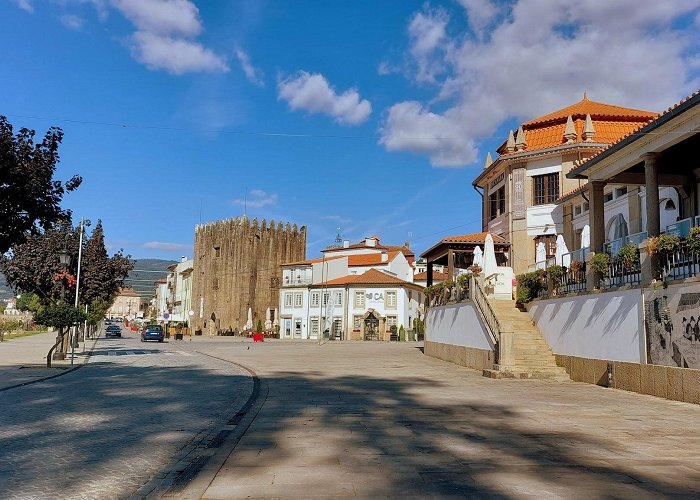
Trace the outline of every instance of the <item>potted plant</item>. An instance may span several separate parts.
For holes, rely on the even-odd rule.
[[[685,241],[688,248],[690,250],[693,252],[700,252],[700,226],[691,228],[687,237]]]
[[[554,264],[548,267],[547,272],[548,277],[552,282],[555,290],[560,284],[566,272],[566,268],[563,266]]]
[[[610,256],[606,253],[596,253],[591,259],[591,266],[594,271],[600,279],[606,279],[609,275]]]
[[[399,341],[404,342],[406,341],[406,330],[405,330],[403,325],[400,325],[398,332],[399,340]]]
[[[395,325],[391,325],[389,329],[390,333],[390,341],[398,341],[399,338],[397,332],[397,326]]]
[[[477,275],[481,273],[483,269],[482,268],[482,267],[476,264],[472,264],[468,269],[471,273]]]
[[[631,243],[627,243],[621,247],[618,251],[615,256],[615,260],[623,265],[624,268],[628,269],[632,269],[639,264],[639,259],[638,250],[636,246]]]
[[[539,292],[546,287],[545,276],[546,278],[546,272],[542,269],[522,274],[517,277],[517,287],[516,302],[522,304],[528,303],[529,302],[538,296]]]
[[[647,252],[650,256],[663,255],[670,253],[679,247],[680,243],[680,239],[678,236],[670,235],[659,235],[661,236],[651,237],[646,240],[646,245]]]

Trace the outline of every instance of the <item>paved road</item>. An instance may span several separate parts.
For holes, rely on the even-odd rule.
[[[200,342],[196,349],[253,367],[263,381],[262,395],[269,391],[249,429],[218,471],[205,471],[186,489],[173,491],[172,498],[313,497],[424,497],[467,496],[506,498],[656,498],[672,496],[694,498],[700,497],[700,406],[577,383],[495,380],[480,377],[480,373],[427,357],[414,345],[391,343],[329,343],[322,345],[276,342],[246,346],[222,341]]]
[[[141,343],[136,333],[125,331],[125,338],[99,338],[89,363],[80,369],[51,380],[0,392],[0,498],[112,498],[129,496],[162,470],[176,454],[187,450],[248,399],[254,385],[250,374],[235,365],[196,353],[189,342]]]

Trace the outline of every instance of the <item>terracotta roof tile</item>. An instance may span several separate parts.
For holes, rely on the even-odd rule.
[[[448,274],[439,272],[433,272],[433,281],[443,281],[447,280]],[[425,272],[418,273],[414,275],[414,281],[427,281],[427,271]]]
[[[394,251],[392,252],[388,252],[386,261],[381,260],[384,253],[361,254],[357,255],[352,255],[348,256],[348,266],[361,266],[376,265],[387,264],[393,260],[400,252],[398,251]]]
[[[580,186],[561,195],[557,201],[558,202],[570,197],[581,192],[582,192],[588,188],[587,183],[585,183]]]
[[[316,286],[356,285],[399,285],[403,286],[414,284],[403,280],[396,277],[375,269],[370,269],[361,275],[350,275],[325,282]]]
[[[453,242],[458,243],[465,243],[484,244],[487,232],[483,232],[479,233],[467,234],[462,235],[450,236],[444,238],[440,241],[447,243]],[[493,239],[495,243],[507,243],[505,239],[498,235],[492,234]]]
[[[642,119],[636,121],[645,121],[658,115],[659,114],[648,111],[618,106],[590,100],[585,96],[582,100],[574,104],[531,120],[522,124],[525,127],[536,125],[552,121],[566,120],[570,114],[574,120],[578,117],[585,118],[585,114],[590,114],[593,119],[605,117],[608,118],[625,118],[623,119],[635,118]]]
[[[574,169],[576,170],[587,162],[600,155],[617,144],[641,131],[644,127],[649,126],[653,127],[655,123],[663,119],[667,115],[683,104],[699,95],[700,95],[700,90],[691,94],[685,98],[671,106],[660,114],[657,114],[652,118],[643,123],[638,123],[636,128],[630,130],[625,134],[620,136],[615,140],[608,143],[607,147],[599,151],[594,155],[581,162],[581,164]]]

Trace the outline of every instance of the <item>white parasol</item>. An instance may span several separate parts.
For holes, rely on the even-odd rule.
[[[473,260],[472,264],[481,267],[483,267],[483,263],[484,261],[483,257],[483,253],[480,247],[476,246],[474,249],[473,254]]]
[[[562,234],[559,234],[556,239],[555,262],[556,264],[561,265],[568,268],[571,260],[569,252]]]
[[[488,233],[485,239],[485,248],[483,256],[483,272],[485,277],[488,277],[496,273],[497,273],[497,265],[496,261],[494,244],[492,235]]]
[[[539,269],[544,269],[546,264],[546,250],[544,242],[540,241],[537,245],[536,250],[536,267]]]
[[[581,248],[588,248],[590,245],[590,229],[589,225],[585,225],[582,230],[581,235]]]

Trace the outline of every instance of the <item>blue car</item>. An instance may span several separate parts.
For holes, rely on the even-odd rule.
[[[158,325],[148,325],[142,330],[141,337],[141,341],[143,342],[147,340],[156,340],[163,343],[164,338],[164,334],[162,326]]]

